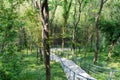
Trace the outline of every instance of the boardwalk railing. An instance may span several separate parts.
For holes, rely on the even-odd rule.
[[[94,78],[98,79],[107,80],[120,80],[120,70],[115,70],[108,68],[106,68],[98,66],[84,62],[79,64],[81,65],[80,66],[87,72],[93,76],[97,76]]]
[[[62,64],[62,66],[65,72],[68,72],[72,74],[70,75],[68,75],[68,80],[96,80],[94,78],[90,78],[89,76],[89,78],[79,74],[74,71],[67,66],[62,62],[61,58],[60,57],[60,61]]]
[[[89,76],[85,71],[81,69],[81,71],[79,73],[71,69],[70,66],[66,65],[64,62],[65,60],[60,58],[53,54],[51,54],[51,60],[54,60],[61,63],[61,65],[64,71],[65,72],[68,79],[69,80],[95,80],[95,79]],[[79,69],[78,68],[78,70],[79,70]]]

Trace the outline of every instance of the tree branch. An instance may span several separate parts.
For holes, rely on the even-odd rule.
[[[71,0],[68,7],[67,14],[69,12],[72,4],[72,0]]]
[[[105,3],[109,0],[104,0],[103,4],[104,3]]]
[[[60,1],[56,1],[55,7],[53,11],[52,16],[50,20],[50,25],[51,25],[54,19],[56,10],[58,5],[58,2]]]
[[[76,23],[77,26],[80,20],[81,9],[81,5],[83,1],[83,0],[81,2],[78,0],[79,6],[78,18],[77,22]]]
[[[100,8],[97,15],[100,15],[101,12],[104,4],[104,0],[101,0],[100,7]]]

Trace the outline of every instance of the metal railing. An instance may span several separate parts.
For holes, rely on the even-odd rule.
[[[87,72],[93,76],[97,79],[100,80],[98,79],[107,80],[120,80],[120,70],[115,70],[108,68],[106,68],[98,66],[91,64],[87,63],[83,62],[85,63],[80,63],[80,66]]]
[[[94,78],[90,77],[86,77],[82,75],[77,73],[71,69],[66,65],[65,65],[61,59],[62,58],[56,57],[59,58],[59,63],[60,61],[63,71],[65,72],[68,79],[69,80],[96,80]],[[52,60],[54,60],[54,58],[55,57],[51,56]]]

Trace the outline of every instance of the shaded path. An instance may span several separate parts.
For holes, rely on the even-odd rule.
[[[60,62],[61,65],[63,69],[66,74],[68,80],[97,80],[93,78],[89,75],[82,69],[78,66],[72,61],[70,60],[65,59],[67,58],[61,58],[55,55],[56,54],[51,54],[50,56],[51,60],[55,60],[56,62]]]

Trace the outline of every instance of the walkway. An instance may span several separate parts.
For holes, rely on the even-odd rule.
[[[56,62],[60,62],[61,65],[63,69],[66,74],[68,80],[97,80],[93,78],[89,75],[82,69],[78,66],[72,61],[70,60],[65,59],[67,58],[60,58],[57,56],[53,54],[51,54],[50,58],[51,56],[51,60],[55,60]]]

